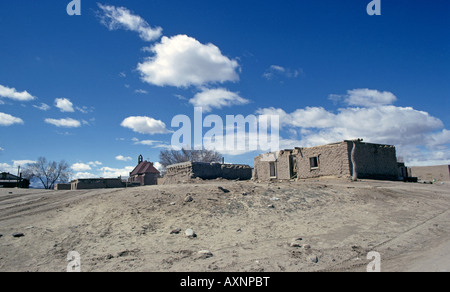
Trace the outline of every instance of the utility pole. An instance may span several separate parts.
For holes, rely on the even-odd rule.
[[[20,176],[19,178],[20,172],[20,164],[18,167],[17,180],[16,184],[16,188],[19,188],[19,184]]]

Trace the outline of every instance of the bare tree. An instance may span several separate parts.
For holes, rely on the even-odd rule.
[[[69,180],[71,174],[70,167],[64,160],[59,162],[47,162],[47,158],[41,157],[35,163],[29,164],[27,166],[23,173],[24,177],[30,180],[34,178],[39,179],[45,189],[53,189],[56,183],[67,183]]]
[[[175,164],[185,162],[204,162],[208,163],[217,162],[221,162],[222,156],[219,152],[204,149],[202,150],[187,150],[183,148],[179,151],[173,150],[164,150],[160,152],[160,163],[165,167]]]

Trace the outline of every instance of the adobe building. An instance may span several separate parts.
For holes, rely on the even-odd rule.
[[[122,182],[121,178],[110,179],[100,178],[94,178],[92,179],[78,179],[71,182],[71,190],[79,190],[98,189],[119,188],[124,188],[126,183]]]
[[[151,162],[144,161],[141,154],[138,159],[138,164],[135,169],[131,172],[129,177],[128,182],[134,185],[146,186],[147,185],[157,185],[158,181],[158,178],[160,178],[160,173],[154,166]]]
[[[205,180],[209,180],[221,178],[229,180],[250,180],[252,177],[252,168],[247,165],[228,164],[220,163],[187,162],[166,166],[166,173],[162,182],[164,184],[173,184],[198,178]]]
[[[450,165],[442,165],[438,166],[429,166],[415,167],[411,167],[411,174],[416,177],[421,181],[430,181],[428,182],[438,181],[442,182],[446,181],[450,181]]]
[[[398,180],[400,176],[399,166],[397,162],[396,151],[395,147],[390,145],[363,143],[361,139],[351,141],[346,141],[320,146],[308,148],[298,148],[263,154],[255,158],[254,169],[254,179],[259,180],[266,181],[274,179],[279,180],[302,179],[314,178],[326,176],[330,176],[343,178],[364,179],[373,179]]]

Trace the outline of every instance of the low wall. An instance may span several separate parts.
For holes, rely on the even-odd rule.
[[[178,182],[187,181],[198,178],[206,180],[210,180],[220,178],[231,180],[250,180],[252,177],[252,170],[250,166],[246,165],[223,164],[213,163],[186,162],[169,166],[166,169],[166,173],[163,180],[159,181],[165,184],[173,184]]]
[[[119,179],[83,179],[81,180],[77,180],[72,182],[71,185],[71,190],[94,189],[117,188],[124,188],[126,184]]]
[[[432,180],[441,181],[450,181],[450,166],[448,165],[443,165],[439,166],[433,166],[415,167],[411,167],[411,176],[416,177],[420,180],[423,181],[434,181]]]
[[[71,190],[71,184],[57,184],[54,186],[54,190]]]

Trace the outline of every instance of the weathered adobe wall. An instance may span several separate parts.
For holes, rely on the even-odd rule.
[[[162,184],[171,184],[192,179],[199,178],[207,180],[221,178],[232,180],[238,179],[243,180],[248,180],[252,178],[252,168],[246,165],[224,165],[216,163],[209,164],[207,163],[183,163],[167,167],[167,171]]]
[[[71,183],[71,188],[72,190],[93,189],[114,188],[120,188],[125,187],[125,185],[121,180],[117,179],[94,179],[90,180],[82,180],[77,182],[77,181]]]
[[[277,171],[277,179],[282,180],[287,180],[291,179],[290,174],[290,157],[293,153],[290,151],[280,151],[279,154],[276,165]]]
[[[246,165],[231,165],[223,164],[225,165],[221,165],[221,177],[225,179],[232,180],[237,180],[235,179],[244,180],[250,180],[252,177],[252,169],[250,166]]]
[[[349,157],[349,152],[347,143],[339,143],[335,144],[308,148],[301,148],[298,157],[298,178],[302,179],[307,178],[314,178],[322,176],[328,176],[347,177],[351,175]],[[319,167],[315,169],[311,169],[310,158],[314,157],[318,157]]]
[[[397,161],[396,150],[394,146],[365,143],[357,143],[356,147],[355,158],[357,169],[358,178],[398,180],[398,174],[399,170]],[[353,142],[347,142],[348,146],[349,158],[353,147]],[[350,169],[353,168],[350,158]]]
[[[417,177],[419,180],[424,181],[433,181],[434,179],[437,181],[450,181],[450,165],[443,165],[439,166],[433,166],[415,167],[411,167],[411,174],[413,177]]]
[[[71,184],[57,184],[54,186],[54,190],[71,190]]]
[[[269,180],[269,163],[265,161],[262,161],[262,157],[260,156],[258,156],[254,158],[254,168],[253,179],[256,180]]]
[[[267,181],[271,179],[270,174],[270,163],[273,162],[276,164],[278,153],[277,154],[269,153],[271,154],[257,156],[254,160],[254,172],[253,179]]]
[[[192,163],[183,163],[181,164],[174,165],[166,167],[166,173],[163,180],[162,181],[163,184],[174,184],[183,181],[187,181],[193,178],[193,172]]]

